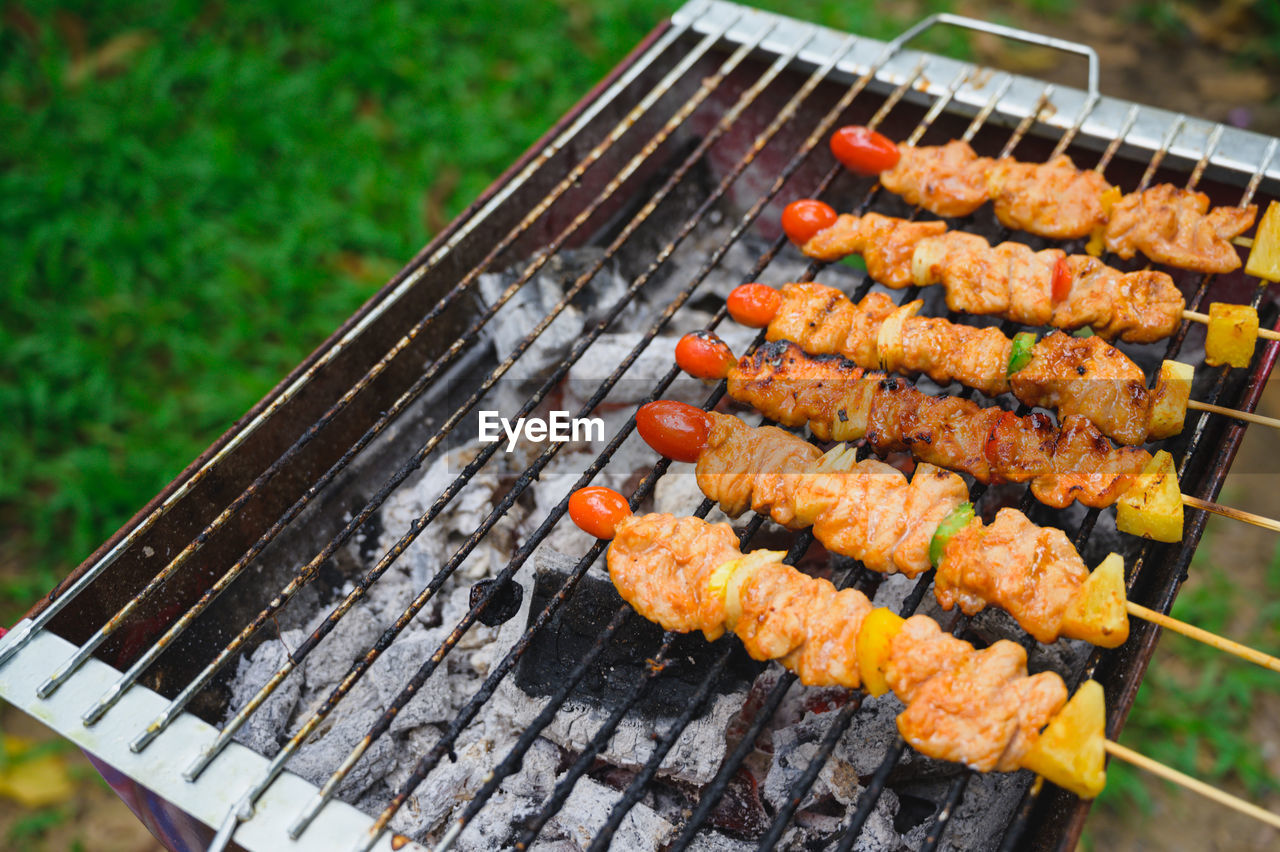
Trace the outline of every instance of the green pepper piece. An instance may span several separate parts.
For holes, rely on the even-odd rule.
[[[1033,358],[1032,351],[1036,343],[1036,337],[1034,333],[1028,332],[1023,332],[1015,335],[1012,341],[1011,353],[1008,364],[1007,374],[1011,376],[1028,365]]]
[[[1092,328],[1088,326],[1086,326],[1072,332],[1073,336],[1080,338],[1087,338],[1093,336],[1094,332]]]
[[[929,549],[929,556],[931,564],[936,568],[940,563],[944,551],[951,538],[970,524],[975,519],[975,511],[972,503],[964,502],[955,507],[940,523],[931,539]]]

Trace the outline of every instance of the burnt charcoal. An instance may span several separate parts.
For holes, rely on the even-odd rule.
[[[538,632],[517,670],[516,685],[529,696],[546,697],[552,695],[591,648],[623,602],[609,579],[588,574],[580,580],[575,590],[544,630]],[[611,708],[620,705],[637,679],[643,677],[662,640],[662,630],[656,625],[636,615],[624,623],[568,698],[572,701]],[[700,633],[678,637],[668,658],[668,665],[660,676],[654,677],[634,712],[653,718],[678,714],[686,708],[722,649],[719,645],[706,642]],[[737,645],[724,671],[713,687],[713,695],[726,695],[746,688],[762,668]],[[560,569],[538,571],[532,591],[530,613],[538,613],[568,578]]]
[[[729,781],[722,798],[709,817],[709,823],[731,835],[745,839],[759,839],[768,828],[769,819],[760,796],[759,785],[753,774],[745,769],[740,769]]]
[[[471,587],[469,600],[472,608],[477,607],[481,601],[493,589],[497,589],[487,608],[478,615],[478,619],[483,625],[491,627],[499,626],[515,616],[520,610],[524,595],[524,589],[520,584],[505,580],[499,587],[497,580],[487,579],[478,582]]]
[[[938,805],[933,801],[908,794],[898,793],[899,808],[893,820],[894,829],[904,835],[931,817],[937,809]]]

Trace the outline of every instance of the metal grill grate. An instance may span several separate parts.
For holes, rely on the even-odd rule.
[[[1205,188],[1218,200],[1242,185],[1245,203],[1280,179],[1275,140],[1097,96],[1096,56],[1090,64],[1090,92],[1055,87],[904,49],[920,26],[888,46],[722,3],[694,1],[674,16],[475,205],[234,429],[0,642],[0,693],[194,814],[249,848],[313,848],[318,837],[363,849],[399,845],[384,831],[415,788],[440,765],[604,551],[592,546],[417,764],[375,821],[333,798],[343,780],[432,676],[567,512],[567,493],[523,543],[320,790],[286,772],[288,762],[559,454],[565,445],[551,442],[270,761],[231,742],[242,726],[490,461],[500,445],[484,448],[362,577],[264,687],[218,731],[198,719],[227,668],[361,530],[402,483],[446,449],[458,427],[609,262],[632,248],[643,225],[665,236],[639,275],[524,401],[517,417],[535,411],[716,210],[728,205],[742,211],[727,235],[666,307],[647,320],[640,340],[576,413],[585,417],[598,407],[736,245],[749,235],[772,237],[743,282],[762,277],[787,243],[770,224],[782,204],[799,196],[825,197],[838,207],[869,211],[884,199],[834,166],[821,150],[832,128],[853,121],[881,126],[895,138],[964,137],[981,150],[1030,158],[1066,151],[1082,163],[1099,151],[1098,168],[1127,187],[1162,179]],[[495,317],[562,249],[586,246],[598,232],[611,235],[598,255],[501,363],[482,365],[475,342]],[[483,810],[634,613],[620,607],[439,843],[446,849]],[[676,634],[667,633],[649,655],[652,662],[616,705],[542,805],[517,831],[520,849],[532,843],[668,663]],[[1184,491],[1207,500],[1217,495],[1243,434],[1243,424],[1201,414],[1173,444]],[[683,711],[656,738],[655,748],[613,805],[592,849],[605,848],[692,720],[700,713],[735,646],[724,641]],[[1192,511],[1182,544],[1132,546],[1131,597],[1167,613],[1204,528],[1205,513]],[[1087,809],[1065,794],[1030,786],[1001,848],[1071,848]],[[324,542],[281,589],[266,589],[235,619],[222,597],[289,529],[306,525]],[[1122,650],[1093,653],[1078,677],[1097,677],[1106,685],[1112,735],[1123,725],[1158,634],[1140,622]],[[672,849],[686,849],[707,821],[796,678],[779,677],[677,833]],[[827,760],[863,706],[855,693],[833,713],[813,755],[760,840],[761,849],[777,845]],[[1248,374],[1200,371],[1197,398],[1252,410],[1278,353],[1268,344]],[[452,381],[466,369],[482,374],[414,452],[383,457],[400,421],[425,404],[440,406]],[[907,748],[900,738],[885,755],[842,825],[838,849],[850,850]],[[1277,311],[1266,289],[1239,276],[1179,280],[1194,311],[1220,292],[1242,292],[1273,323]],[[925,848],[936,848],[965,795],[970,773],[957,773],[930,822]],[[481,274],[517,263],[522,270],[495,300],[477,310],[472,304]],[[663,215],[703,170],[716,179],[690,212],[668,225]],[[1091,511],[1052,515],[1084,552],[1100,515]],[[632,419],[614,435],[572,488],[591,483],[635,429]],[[377,473],[378,487],[354,509],[341,497],[363,465]],[[669,464],[661,460],[645,475],[632,496],[633,507],[647,499]],[[932,578],[926,573],[902,605],[904,616],[920,606]],[[839,577],[841,583],[873,588],[876,578],[860,566]],[[651,386],[647,399],[660,398],[678,377],[674,366]],[[813,539],[807,532],[793,538],[788,561],[803,556]],[[1185,321],[1162,357],[1175,358],[1189,335]],[[756,516],[740,534],[745,549],[764,523]],[[1007,232],[967,221],[963,227],[1003,240]],[[969,619],[957,616],[948,628],[962,634]],[[711,409],[724,395],[721,385],[704,402]],[[814,262],[803,277],[812,281],[825,267]],[[708,328],[727,316],[721,304]]]

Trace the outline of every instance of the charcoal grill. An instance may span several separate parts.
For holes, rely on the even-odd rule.
[[[394,490],[471,426],[470,413],[599,269],[628,247],[642,224],[665,235],[650,261],[600,323],[570,348],[519,412],[533,411],[714,209],[736,211],[730,234],[665,310],[643,318],[643,341],[602,383],[581,414],[590,414],[740,238],[770,240],[747,280],[764,277],[786,243],[775,224],[785,202],[822,195],[841,209],[871,209],[888,199],[835,166],[824,146],[831,129],[846,123],[877,123],[891,138],[970,139],[981,153],[1013,152],[1029,160],[1066,150],[1080,165],[1103,161],[1110,180],[1128,188],[1157,180],[1198,186],[1218,203],[1266,202],[1280,187],[1276,139],[1098,95],[1098,57],[1085,47],[954,16],[933,16],[887,45],[722,2],[693,0],[664,23],[366,305],[0,640],[0,695],[217,831],[212,843],[254,849],[403,848],[413,842],[386,829],[416,784],[450,758],[454,742],[575,590],[604,547],[592,546],[431,749],[377,819],[333,798],[342,779],[454,649],[566,512],[567,493],[505,565],[437,651],[404,677],[404,690],[321,789],[288,771],[288,759],[449,575],[535,482],[563,445],[548,444],[425,588],[279,755],[269,759],[231,741],[264,694],[217,727],[228,708],[220,677],[298,591],[315,582]],[[1052,85],[908,49],[906,42],[938,23],[959,25],[1072,51],[1089,60],[1086,89]],[[479,343],[485,324],[558,252],[590,245],[606,248],[506,360],[489,362]],[[1072,849],[1087,813],[1087,803],[1026,778],[1022,803],[1000,834],[1002,849]],[[1245,430],[1238,421],[1201,413],[1172,444],[1185,492],[1208,500],[1217,496]],[[1204,529],[1205,513],[1190,510],[1185,536],[1178,545],[1130,542],[1130,598],[1167,613]],[[548,705],[439,842],[446,848],[483,808],[630,616],[625,606],[614,613]],[[1106,689],[1111,736],[1123,726],[1159,633],[1139,621],[1122,649],[1094,654],[1076,676],[1098,678]],[[715,650],[687,705],[616,801],[592,848],[605,848],[729,663],[733,639]],[[286,664],[296,666],[501,447],[490,444],[382,558]],[[764,698],[741,741],[705,788],[669,848],[685,848],[706,821],[793,680],[788,674]],[[829,714],[819,749],[760,838],[762,848],[778,844],[804,796],[861,707],[856,695]],[[1278,354],[1268,343],[1247,371],[1197,370],[1196,398],[1253,410]],[[1242,273],[1216,277],[1173,272],[1194,311],[1214,299],[1255,304],[1268,327],[1278,317],[1274,294]],[[884,755],[857,804],[844,817],[835,847],[849,850],[907,747],[900,741]],[[516,832],[529,843],[604,746],[612,729],[606,724],[577,758],[544,807]],[[286,585],[264,587],[257,566],[291,535],[312,545]],[[668,634],[646,653],[652,663],[623,691],[612,725],[665,673],[675,638]],[[970,774],[958,773],[930,818],[926,848],[937,847],[964,798]],[[496,301],[478,307],[472,296],[480,273],[513,265],[524,270]],[[1089,558],[1097,510],[1053,515]],[[633,421],[612,436],[573,487],[590,484],[634,429]],[[710,175],[689,215],[670,215],[669,200],[690,190],[696,174]],[[1150,364],[1198,341],[1186,322]],[[663,460],[641,480],[632,505],[645,500],[668,464]],[[675,368],[653,383],[648,398],[660,398],[677,376]],[[927,576],[904,603],[912,610],[926,594]],[[972,221],[964,228],[1004,237],[990,222]],[[811,539],[795,535],[790,556],[803,555]],[[763,523],[756,517],[742,533],[748,543]],[[356,482],[377,483],[355,502]],[[859,582],[856,567],[841,582]]]

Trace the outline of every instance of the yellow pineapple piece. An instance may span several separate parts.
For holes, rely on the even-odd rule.
[[[903,625],[904,619],[888,609],[881,607],[872,610],[863,621],[856,640],[856,652],[859,671],[863,689],[872,696],[884,695],[890,689],[885,674],[884,667],[887,662],[892,641]]]
[[[1247,367],[1251,361],[1258,335],[1259,321],[1256,310],[1250,306],[1213,302],[1210,306],[1208,327],[1205,344],[1206,363],[1212,366],[1227,364],[1233,367]]]
[[[1105,786],[1105,700],[1102,687],[1095,681],[1087,680],[1043,731],[1022,759],[1022,765],[1055,784],[1083,798],[1092,799],[1101,793]]]
[[[1257,228],[1245,268],[1247,274],[1273,282],[1280,281],[1280,203],[1272,201],[1265,212]]]
[[[1106,228],[1104,224],[1095,228],[1091,234],[1085,248],[1086,252],[1093,257],[1098,257],[1102,255],[1106,246],[1104,237]],[[1111,186],[1102,192],[1100,198],[1103,216],[1108,218],[1114,206],[1124,195],[1118,186]]]
[[[1193,366],[1176,361],[1166,360],[1162,364],[1152,394],[1149,412],[1148,437],[1154,441],[1181,433],[1184,425],[1194,372]]]
[[[1126,605],[1127,599],[1123,557],[1112,552],[1091,574],[1064,613],[1061,634],[1070,638],[1084,640],[1101,647],[1114,648],[1124,643],[1130,633]]]
[[[1168,452],[1161,450],[1152,458],[1131,488],[1117,501],[1117,528],[1124,532],[1164,542],[1181,541],[1183,525],[1183,503],[1173,459]]]

